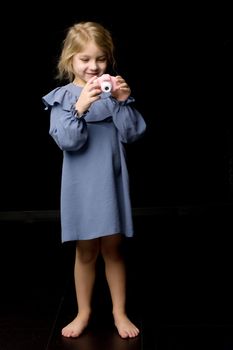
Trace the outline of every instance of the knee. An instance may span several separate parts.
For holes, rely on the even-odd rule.
[[[99,249],[95,248],[96,249],[77,249],[76,256],[77,254],[77,259],[83,264],[88,264],[95,263],[97,259],[99,253]]]
[[[111,247],[101,246],[101,254],[104,260],[105,261],[109,261],[109,260],[113,261],[117,261],[122,259],[122,257],[121,250],[119,246]]]

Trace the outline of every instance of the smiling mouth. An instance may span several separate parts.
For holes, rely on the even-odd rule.
[[[85,73],[90,76],[94,76],[100,74],[97,72],[93,72],[95,73]]]

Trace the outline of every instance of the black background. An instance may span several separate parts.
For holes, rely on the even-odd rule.
[[[148,125],[146,137],[131,145],[127,145],[128,163],[131,182],[132,203],[134,207],[146,207],[135,216],[135,239],[132,246],[126,247],[129,282],[129,307],[142,321],[142,336],[140,340],[143,349],[182,349],[224,349],[229,349],[232,344],[232,244],[233,162],[232,83],[233,79],[232,58],[232,11],[219,5],[167,4],[116,2],[69,1],[68,2],[2,3],[0,11],[1,39],[1,99],[0,148],[1,152],[0,203],[0,228],[1,234],[0,257],[1,275],[0,320],[0,348],[40,349],[45,343],[49,349],[72,345],[59,337],[62,324],[73,316],[73,246],[60,244],[60,224],[57,219],[50,222],[50,210],[59,210],[60,184],[62,153],[49,135],[49,117],[40,98],[56,86],[54,78],[57,60],[67,27],[82,20],[96,20],[109,27],[115,42],[119,73],[126,78],[131,87],[133,96]],[[97,321],[105,316],[104,304],[110,300],[101,279],[97,282]],[[34,211],[46,210],[37,216]],[[94,338],[87,332],[87,341]]]
[[[132,203],[134,207],[146,207],[162,205],[226,202],[232,201],[233,193],[233,176],[232,77],[232,30],[230,12],[226,9],[171,5],[157,5],[104,2],[81,4],[73,1],[60,4],[52,2],[14,5],[1,12],[2,19],[1,54],[2,91],[1,130],[1,176],[0,189],[1,195],[0,210],[25,210],[58,209],[59,205],[62,154],[48,133],[49,117],[40,99],[58,84],[54,79],[57,60],[60,50],[61,43],[69,26],[82,20],[92,20],[100,22],[111,31],[115,43],[118,71],[130,84],[137,108],[141,111],[147,123],[147,132],[144,138],[133,144],[126,146],[131,183]]]

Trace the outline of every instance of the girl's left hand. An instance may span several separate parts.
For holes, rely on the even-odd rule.
[[[123,101],[127,100],[131,93],[131,89],[130,88],[124,79],[120,76],[116,76],[116,83],[117,87],[116,90],[112,91],[112,96],[119,101]]]

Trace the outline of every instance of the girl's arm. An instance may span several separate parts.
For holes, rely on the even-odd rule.
[[[57,144],[62,150],[71,151],[76,151],[83,147],[87,140],[88,136],[86,123],[83,115],[78,117],[75,107],[77,99],[74,95],[67,91],[66,87],[58,87],[43,97],[42,100],[46,107],[46,109],[50,109],[50,126],[49,133],[53,138]]]
[[[77,118],[75,110],[71,111],[64,111],[60,105],[54,105],[51,110],[49,135],[51,135],[61,150],[68,151],[76,151],[83,147],[87,140],[88,136],[87,128],[84,116]]]
[[[112,115],[113,117],[113,121],[117,129],[118,129],[121,141],[125,143],[131,143],[135,141],[141,137],[144,133],[146,129],[146,124],[141,114],[132,104],[134,100],[131,96],[125,101],[118,101],[111,97],[107,99],[108,106],[111,110]]]

